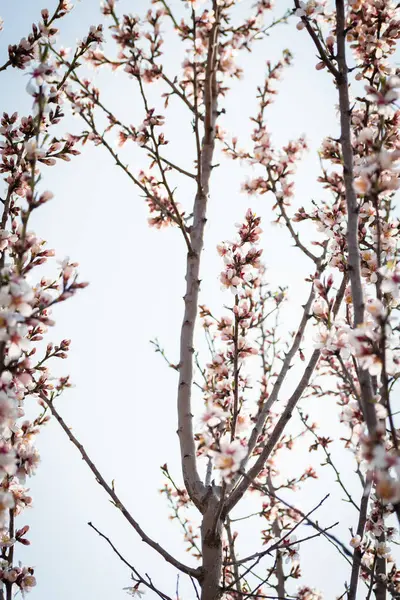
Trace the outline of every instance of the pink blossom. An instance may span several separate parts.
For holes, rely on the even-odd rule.
[[[349,543],[351,547],[355,548],[355,549],[360,547],[362,540],[361,536],[359,535],[354,535],[356,536],[352,537]]]
[[[242,460],[246,457],[247,452],[247,448],[238,440],[229,441],[229,437],[224,437],[220,442],[220,450],[213,453],[216,468],[220,469],[224,479],[229,480],[235,472],[239,471]]]

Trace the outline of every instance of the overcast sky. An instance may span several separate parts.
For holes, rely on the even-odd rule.
[[[45,171],[44,189],[51,189],[56,198],[37,213],[34,231],[56,249],[57,259],[69,256],[80,263],[81,278],[90,282],[88,289],[55,310],[56,327],[51,331],[51,340],[72,339],[70,359],[61,363],[62,373],[70,373],[75,386],[59,402],[60,411],[108,480],[115,479],[117,491],[145,530],[184,561],[191,561],[184,551],[178,526],[168,521],[168,509],[158,490],[163,482],[159,468],[165,461],[180,478],[175,402],[177,377],[154,352],[149,340],[157,337],[173,362],[178,362],[179,331],[183,308],[185,250],[178,230],[157,231],[147,228],[147,208],[127,178],[114,165],[104,150],[87,146],[79,158]],[[43,461],[30,485],[35,506],[20,519],[31,524],[31,546],[18,551],[26,564],[35,565],[39,586],[29,595],[34,600],[105,600],[126,598],[122,588],[130,584],[130,572],[86,524],[91,521],[106,533],[139,570],[148,572],[165,593],[175,593],[176,573],[138,538],[106,497],[56,423],[52,422],[37,440]],[[256,46],[252,55],[243,57],[244,79],[235,84],[223,105],[227,112],[223,127],[246,142],[252,127],[249,117],[256,112],[255,88],[262,83],[266,59],[277,60],[285,47],[294,53],[294,66],[286,71],[277,101],[268,113],[274,143],[278,146],[305,133],[310,147],[297,174],[295,208],[323,195],[316,182],[319,166],[316,152],[325,134],[337,135],[336,95],[328,74],[315,71],[316,57],[306,33],[297,31],[294,18],[289,25],[276,28],[267,39]],[[223,159],[213,178],[202,275],[201,301],[220,314],[231,298],[221,291],[218,276],[222,264],[215,250],[216,244],[234,236],[234,224],[242,218],[249,205],[264,218],[262,246],[272,285],[289,285],[289,302],[284,321],[286,330],[294,329],[301,305],[306,300],[307,288],[303,280],[313,269],[292,247],[285,229],[273,225],[272,203],[267,197],[249,198],[240,192],[240,185],[250,173],[235,163]],[[342,582],[350,576],[345,562],[322,540],[303,548],[304,583],[320,588],[329,599],[343,592]],[[0,57],[6,57],[6,47],[28,33],[31,23],[39,20],[41,0],[0,0],[0,14],[6,23],[0,37]],[[135,86],[125,73],[98,75],[106,101],[129,123],[140,124],[141,110]],[[71,47],[102,19],[97,0],[82,0],[61,24],[60,44]],[[331,474],[323,470],[320,480],[293,499],[306,508],[316,504],[332,486],[332,497],[319,514],[321,523],[329,526],[341,511],[356,518],[344,504],[337,505],[341,493],[333,487]],[[28,114],[32,102],[25,90],[28,74],[8,69],[0,78],[0,110]],[[173,102],[168,115],[168,132],[177,162],[191,156],[190,115]],[[308,403],[326,435],[337,430],[333,400]],[[183,58],[178,42],[166,39],[165,70],[173,75]],[[311,459],[306,450],[286,457],[283,469],[308,465]],[[150,8],[148,0],[120,0],[118,9],[135,13]],[[243,547],[256,552],[262,544],[249,525],[243,535]],[[125,155],[135,171],[141,163],[131,144]],[[70,116],[63,127],[78,132],[81,122]],[[284,0],[273,12],[279,17],[290,4]],[[239,13],[245,15],[252,3],[242,0]],[[182,203],[192,191],[188,186],[180,188]],[[184,600],[193,598],[193,590],[188,586]],[[182,11],[182,2],[173,0],[171,5]],[[51,11],[57,3],[53,0],[46,5]],[[347,542],[348,534],[345,527],[340,532]],[[344,461],[338,446],[339,461]],[[334,569],[327,566],[334,559]]]

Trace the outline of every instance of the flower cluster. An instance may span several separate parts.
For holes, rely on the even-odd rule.
[[[86,285],[77,281],[76,264],[66,259],[52,278],[39,277],[40,267],[55,254],[29,227],[32,212],[51,200],[53,194],[39,189],[41,181],[40,166],[53,166],[60,160],[67,161],[79,152],[74,148],[75,142],[71,136],[59,139],[50,137],[51,128],[59,123],[63,117],[61,91],[69,75],[58,72],[56,63],[51,63],[48,46],[57,32],[54,22],[69,12],[71,7],[67,1],[61,1],[52,17],[47,10],[42,10],[42,21],[33,27],[33,33],[18,45],[9,47],[9,61],[11,66],[24,69],[30,66],[28,90],[33,97],[33,115],[20,118],[17,113],[11,115],[4,113],[0,125],[0,172],[4,177],[4,190],[0,229],[0,545],[1,549],[0,582],[8,597],[12,598],[18,589],[23,595],[36,585],[33,568],[13,564],[18,544],[29,545],[28,526],[15,529],[15,518],[33,502],[25,482],[34,474],[39,463],[39,454],[35,444],[36,437],[49,419],[48,406],[70,385],[68,377],[53,378],[48,368],[48,362],[55,358],[66,359],[69,348],[70,340],[63,340],[57,345],[50,343],[43,348],[42,341],[48,329],[54,322],[51,318],[51,308],[70,297]],[[26,419],[25,406],[28,401],[39,405],[38,415],[32,419]],[[96,35],[89,34],[85,47],[95,42]]]
[[[265,114],[267,107],[271,104],[276,93],[275,82],[281,78],[283,69],[291,64],[292,56],[289,51],[285,50],[282,58],[274,65],[267,61],[267,71],[263,87],[258,87],[259,111],[255,119],[251,119],[257,124],[252,134],[253,150],[249,152],[239,149],[237,145],[237,138],[233,138],[231,145],[224,141],[224,152],[234,160],[241,160],[254,167],[261,166],[261,175],[245,182],[241,189],[251,195],[256,194],[263,195],[269,193],[275,198],[274,209],[278,209],[276,223],[285,223],[294,238],[295,244],[301,247],[301,243],[294,231],[287,210],[294,195],[294,183],[292,179],[295,172],[297,163],[306,149],[307,145],[304,137],[291,141],[278,151],[273,147],[271,137],[267,127]]]
[[[318,590],[310,588],[305,586],[306,587],[301,587],[298,591],[296,598],[296,600],[322,600],[322,596],[321,594]]]
[[[167,481],[159,492],[166,497],[171,511],[170,519],[178,521],[184,534],[184,541],[188,546],[187,550],[197,559],[201,559],[201,550],[199,546],[199,537],[198,528],[192,524],[188,515],[188,510],[190,506],[190,499],[186,490],[177,486],[170,473],[166,463],[160,468]]]
[[[207,364],[205,394],[206,410],[202,417],[202,422],[204,431],[203,442],[214,461],[215,467],[221,471],[224,478],[228,480],[238,471],[247,451],[243,436],[249,424],[243,408],[244,394],[249,384],[248,379],[243,373],[242,365],[246,359],[258,352],[250,335],[250,330],[255,326],[258,317],[253,297],[254,292],[260,284],[261,252],[256,246],[261,232],[260,219],[248,209],[244,222],[238,225],[238,239],[233,242],[226,242],[218,246],[218,252],[224,261],[224,268],[220,277],[223,288],[228,289],[234,294],[235,300],[234,306],[230,307],[231,316],[216,319],[206,307],[202,307],[202,314],[207,333],[215,338],[214,346],[218,338],[222,346],[213,353],[211,362]]]
[[[400,572],[397,567],[390,545],[398,539],[398,530],[392,526],[386,524],[386,520],[390,517],[393,511],[390,505],[384,504],[374,493],[370,500],[370,506],[363,536],[357,534],[352,537],[349,544],[359,553],[361,560],[361,570],[360,577],[366,581],[370,581],[370,573],[377,559],[385,559],[387,566],[387,572],[382,579],[386,586],[390,588],[393,594],[400,592],[399,578]]]
[[[324,11],[324,7],[323,3],[316,2],[315,0],[308,0],[307,4],[301,1],[298,3],[300,7],[296,9],[294,15],[302,19],[297,25],[297,29],[302,30],[305,26],[304,20],[310,19],[317,20],[318,17],[322,16]]]
[[[363,318],[359,319],[359,307],[354,308],[349,263],[347,197],[349,193],[343,174],[343,140],[330,137],[323,141],[320,152],[322,170],[319,180],[324,188],[324,198],[298,210],[292,219],[286,209],[295,191],[279,166],[263,117],[263,110],[271,98],[268,82],[257,121],[256,144],[252,153],[238,149],[236,139],[226,150],[232,158],[249,161],[260,166],[268,173],[245,184],[244,189],[249,193],[274,192],[279,217],[286,225],[296,246],[317,265],[317,273],[311,277],[314,299],[310,306],[314,331],[315,348],[320,357],[314,383],[309,385],[309,394],[324,398],[335,395],[341,408],[340,419],[347,431],[343,441],[356,458],[356,469],[362,482],[366,476],[375,493],[366,526],[367,538],[362,540],[363,560],[367,568],[361,574],[370,581],[378,558],[383,557],[390,565],[390,574],[384,582],[397,587],[397,571],[387,546],[392,540],[391,529],[384,522],[399,502],[398,431],[393,421],[395,394],[400,369],[398,311],[399,284],[398,245],[399,222],[394,213],[394,198],[399,186],[398,162],[400,157],[399,114],[396,103],[400,84],[398,71],[389,62],[399,37],[399,23],[395,5],[388,0],[358,2],[350,1],[345,16],[345,34],[354,54],[356,82],[349,89],[357,89],[357,97],[351,100],[350,128],[354,168],[352,186],[357,197],[358,243],[362,292],[364,297]],[[323,4],[315,2],[296,2],[295,15],[301,19],[296,28],[309,30],[321,60],[316,69],[327,68],[339,82],[342,66],[335,48],[337,30],[336,15],[328,13]],[[369,403],[373,403],[378,430],[365,438],[366,417],[362,407],[363,395],[362,372],[372,382]],[[318,257],[302,241],[293,224],[305,222],[314,223],[317,235],[311,244],[323,250]],[[355,504],[339,474],[326,445],[333,440],[318,435],[312,449],[323,448],[328,464],[335,470],[336,480],[345,492],[349,501]],[[325,375],[336,380],[336,389],[318,383]],[[352,544],[358,549],[362,541],[355,536]],[[307,597],[313,598],[312,591],[305,587]],[[326,36],[326,25],[330,30]]]

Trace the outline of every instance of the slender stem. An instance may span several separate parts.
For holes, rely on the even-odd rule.
[[[331,455],[327,448],[323,443],[319,443],[319,447],[323,450],[326,458],[326,464],[330,466],[333,470],[336,476],[336,481],[340,486],[344,492],[347,497],[347,501],[354,506],[354,508],[358,511],[360,510],[359,506],[356,504],[348,490],[343,482],[339,471],[333,462]],[[303,415],[300,409],[298,410],[299,415],[302,422],[314,438],[318,441],[319,437],[313,428],[309,426],[306,419]]]
[[[234,539],[232,533],[231,526],[231,522],[228,514],[225,524],[225,528],[227,533],[229,549],[230,561],[233,567],[233,572],[235,580],[235,588],[236,592],[240,594],[241,590],[240,580],[239,573],[239,566],[236,560],[236,557],[234,545]]]
[[[336,75],[339,97],[341,134],[340,140],[343,159],[343,172],[348,218],[347,236],[348,252],[348,262],[354,311],[354,326],[362,325],[364,319],[364,298],[362,284],[361,267],[358,231],[359,209],[356,193],[353,186],[354,177],[353,158],[353,150],[351,140],[351,113],[349,95],[348,70],[346,59],[346,37],[344,0],[336,0],[337,59],[339,71]],[[359,368],[359,379],[363,414],[370,434],[375,435],[377,423],[375,408],[373,404],[374,393],[369,371]]]
[[[232,422],[231,431],[231,440],[233,440],[235,436],[236,424],[239,412],[239,353],[238,343],[239,337],[239,316],[235,312],[234,329],[234,340],[233,349],[234,353],[233,362],[234,388],[234,401]],[[235,295],[235,306],[238,307],[239,303],[239,299],[238,295]]]
[[[187,254],[185,306],[180,341],[180,363],[178,395],[178,432],[180,443],[182,468],[185,485],[189,495],[200,511],[205,511],[202,502],[206,490],[197,470],[196,451],[193,430],[193,417],[191,411],[191,404],[193,373],[194,334],[198,308],[198,299],[200,284],[200,259],[203,248],[204,232],[206,221],[207,205],[215,142],[215,129],[217,114],[217,85],[216,81],[217,41],[219,26],[218,11],[216,11],[216,19],[210,32],[207,62],[205,78],[205,117],[204,134],[201,153],[201,176],[199,188],[195,198],[193,212],[193,226],[191,230],[191,243],[192,251]]]
[[[199,128],[199,112],[198,107],[199,99],[198,94],[199,90],[198,87],[198,83],[197,66],[196,61],[193,61],[193,83],[194,105],[194,130],[196,143],[197,165],[197,177],[198,185],[201,186],[201,146]],[[194,53],[196,50],[195,42],[196,40],[196,17],[194,9],[192,8],[193,39],[193,47]]]
[[[338,71],[328,56],[317,34],[314,30],[311,24],[309,19],[306,17],[301,17],[301,19],[313,41],[319,53],[319,57],[324,63],[328,69],[334,76],[336,79],[340,73]],[[301,8],[299,0],[294,0],[294,3],[297,9]]]
[[[82,113],[79,114],[90,127],[94,134],[98,136],[101,142],[111,155],[115,161],[118,167],[120,167],[133,182],[137,186],[143,191],[147,198],[151,199],[157,206],[160,209],[161,213],[167,215],[179,227],[181,226],[180,222],[177,220],[176,215],[172,212],[155,196],[148,191],[145,185],[141,184],[139,180],[133,175],[126,165],[123,164],[116,153],[107,141],[104,136],[101,136],[97,130],[93,119],[89,119]]]
[[[350,585],[348,593],[347,600],[356,600],[362,554],[359,548],[355,548],[353,554],[353,560],[351,574]],[[367,477],[367,482],[363,490],[363,494],[361,500],[359,517],[356,534],[362,539],[364,535],[365,526],[367,518],[367,511],[370,494],[371,485],[369,482]]]
[[[185,94],[180,90],[170,78],[163,73],[161,73],[162,79],[168,84],[175,94],[179,97],[194,114],[196,119],[204,121],[204,116],[198,111],[196,106],[192,104]]]
[[[285,597],[285,574],[283,564],[283,560],[282,553],[278,547],[276,550],[276,565],[275,570],[276,583],[275,588],[278,596]],[[281,539],[282,531],[280,526],[278,517],[276,517],[272,525],[272,531],[275,539]],[[275,492],[270,471],[269,470],[267,480],[267,486],[273,494]]]
[[[386,558],[377,554],[376,561],[376,583],[374,591],[375,596],[375,600],[386,600],[386,593],[387,591],[386,586],[384,583],[386,579]],[[382,532],[378,539],[379,544],[384,544],[386,539],[385,532]]]
[[[366,598],[366,600],[370,600],[371,596],[372,596],[374,581],[374,577],[371,577],[370,583],[368,591]],[[375,572],[377,561],[377,554],[375,553],[374,559],[372,567],[372,574],[375,574]]]
[[[169,185],[164,167],[159,154],[159,144],[154,131],[154,125],[150,124],[150,133],[153,144],[152,153],[153,151],[162,179],[163,185],[166,190],[174,212],[177,221],[184,237],[189,253],[192,251],[191,245],[185,225],[180,214],[174,198],[174,195]],[[144,89],[142,80],[140,76],[137,77],[142,98],[143,100],[145,109],[147,114],[149,113],[149,107]]]

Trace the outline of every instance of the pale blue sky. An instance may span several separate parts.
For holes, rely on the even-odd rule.
[[[61,365],[76,385],[61,401],[59,409],[108,479],[115,479],[117,490],[145,530],[183,560],[190,560],[184,553],[179,529],[168,521],[168,509],[157,491],[163,481],[158,467],[166,461],[179,478],[175,410],[176,376],[153,351],[149,341],[156,336],[176,363],[182,309],[184,252],[178,231],[159,231],[148,229],[146,206],[124,175],[115,168],[104,150],[88,146],[77,160],[46,170],[44,188],[52,190],[56,197],[36,216],[35,231],[55,248],[59,259],[69,256],[80,263],[81,278],[90,281],[90,287],[55,311],[57,324],[50,337],[56,341],[64,337],[73,339],[70,359]],[[148,572],[166,593],[174,593],[176,573],[143,544],[109,502],[55,422],[37,440],[43,461],[30,485],[35,504],[33,510],[24,514],[32,527],[30,547],[17,552],[37,568],[38,586],[29,596],[34,600],[88,600],[125,599],[122,587],[129,585],[129,572],[85,523],[90,520],[106,533],[139,570]],[[294,66],[285,73],[277,103],[269,111],[273,141],[278,145],[305,132],[311,148],[298,171],[295,206],[301,206],[322,193],[315,181],[319,171],[316,150],[325,134],[337,134],[335,91],[327,74],[315,71],[314,51],[305,33],[297,31],[294,22],[276,29],[243,60],[245,79],[233,88],[224,105],[228,113],[223,127],[244,139],[252,129],[248,117],[255,113],[255,89],[263,80],[265,59],[276,60],[287,46],[294,54]],[[236,163],[224,161],[215,173],[210,204],[203,272],[202,301],[218,311],[231,299],[221,292],[218,277],[221,265],[214,248],[219,241],[233,237],[235,224],[250,206],[263,217],[263,251],[273,285],[289,285],[291,301],[285,314],[285,326],[293,328],[306,292],[304,280],[312,268],[291,246],[285,230],[272,225],[271,202],[266,198],[246,198],[239,190],[247,172]],[[306,582],[326,592],[326,599],[341,593],[349,570],[326,542],[316,541],[302,562]],[[6,24],[0,36],[0,57],[4,57],[7,45],[25,35],[43,7],[40,0],[0,0],[0,13]],[[112,75],[107,72],[100,76],[106,102],[131,123],[139,124],[141,112],[135,86],[124,74]],[[101,19],[97,0],[82,0],[63,22],[60,43],[70,47]],[[28,75],[9,70],[0,78],[0,110],[29,112],[31,102],[25,91]],[[191,153],[190,115],[172,104],[168,131],[178,159]],[[298,495],[305,508],[317,503],[332,480],[330,473],[322,470],[320,483]],[[312,409],[331,435],[334,410],[331,399],[322,406],[315,402]],[[174,41],[166,55],[166,70],[173,74],[182,60],[179,47]],[[119,7],[134,12],[148,8],[148,1],[121,0]],[[333,500],[320,513],[321,523],[330,524],[338,505]],[[255,551],[261,546],[248,525],[243,548]],[[310,458],[306,450],[286,458],[289,464],[308,465]],[[125,152],[134,170],[140,166],[140,155],[131,146]],[[279,16],[290,4],[284,0],[273,13]],[[79,121],[70,117],[67,122],[71,131],[80,127]],[[336,561],[333,574],[326,566],[331,557]],[[242,0],[240,11],[244,14],[251,2]],[[182,200],[192,190],[182,188]],[[339,490],[332,489],[332,497],[340,498]],[[194,592],[189,590],[183,598],[190,600]],[[53,0],[46,5],[51,10],[57,3]],[[179,0],[170,3],[179,9]]]

